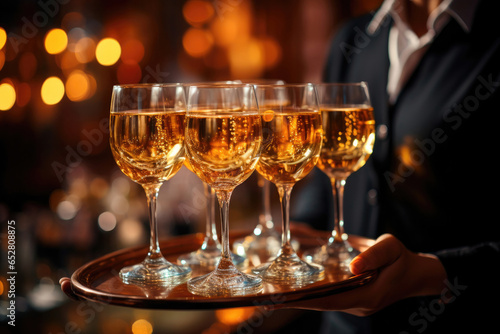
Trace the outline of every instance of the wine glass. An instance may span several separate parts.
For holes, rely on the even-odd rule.
[[[188,94],[188,105],[186,121],[186,142],[187,156],[194,172],[206,183],[215,190],[220,205],[221,221],[221,235],[222,251],[221,258],[214,271],[205,275],[190,279],[187,285],[188,289],[191,293],[205,296],[227,296],[244,295],[258,293],[262,288],[262,280],[258,277],[240,272],[232,261],[229,244],[229,223],[228,218],[230,197],[235,188],[249,177],[256,167],[260,154],[262,139],[262,126],[253,85],[239,84],[217,85],[201,85],[189,85]]]
[[[139,84],[135,85],[114,85],[112,95],[110,117],[110,144],[113,156],[117,164],[125,175],[143,187],[146,193],[149,211],[150,229],[150,242],[149,251],[145,259],[138,264],[122,268],[119,275],[125,283],[142,284],[180,284],[189,278],[191,271],[190,267],[179,266],[171,263],[164,258],[159,247],[158,230],[156,219],[156,206],[159,189],[163,183],[175,175],[184,162],[184,133],[185,129],[184,124],[186,108],[184,91],[182,86],[177,84]]]
[[[271,211],[271,182],[264,178],[261,174],[257,174],[257,185],[261,190],[262,195],[261,200],[261,206],[257,224],[250,235],[240,239],[233,241],[233,249],[236,254],[247,257],[254,267],[264,262],[274,259],[278,253],[280,249],[281,240],[280,233],[276,230]],[[257,85],[273,84],[278,85],[282,85],[286,83],[282,80],[274,79],[253,79],[249,80],[236,80],[235,82]],[[298,242],[291,240],[295,249],[298,249]]]
[[[328,243],[318,248],[304,253],[304,258],[309,261],[335,267],[342,271],[348,271],[350,262],[359,252],[350,245],[347,235],[344,230],[343,203],[344,186],[349,175],[361,168],[372,153],[375,137],[375,122],[366,82],[358,83],[324,83],[316,85],[323,124],[323,144],[319,161],[317,166],[329,177],[332,185],[334,201],[334,227]]]
[[[312,84],[288,84],[284,85],[256,85],[256,91],[263,122],[263,146],[257,169],[260,174],[276,185],[279,194],[282,207],[282,234],[281,249],[275,259],[253,269],[253,272],[261,276],[264,280],[285,285],[300,286],[309,284],[324,278],[324,268],[320,265],[307,263],[299,258],[292,246],[290,240],[289,217],[290,197],[293,186],[313,169],[319,158],[322,142],[322,130],[321,115],[318,108],[316,92]]]
[[[203,242],[199,249],[189,253],[180,255],[177,261],[179,264],[189,266],[193,269],[194,268],[204,270],[213,270],[221,257],[221,244],[218,239],[216,227],[215,215],[216,195],[214,189],[204,182],[202,182],[207,203],[206,204],[205,233]],[[233,263],[240,268],[245,268],[248,264],[248,259],[243,255],[238,255],[231,252]],[[210,82],[184,84],[186,91],[188,90],[190,85],[224,85],[233,84],[233,81],[214,81]],[[183,165],[195,174],[188,159],[186,159]]]

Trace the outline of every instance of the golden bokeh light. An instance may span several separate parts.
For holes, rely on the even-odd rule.
[[[74,69],[80,66],[81,64],[76,57],[75,53],[70,51],[66,51],[60,55],[59,61],[59,65],[65,75],[67,75]]]
[[[60,78],[53,76],[46,79],[42,85],[41,90],[41,96],[44,103],[48,105],[53,105],[59,103],[63,97],[65,92],[64,84]]]
[[[1,27],[0,28],[0,49],[1,49],[5,46],[7,39],[7,34],[5,30]]]
[[[68,42],[68,37],[65,31],[58,28],[56,28],[51,30],[46,34],[44,43],[46,51],[50,54],[56,54],[60,53],[66,49]]]
[[[261,76],[264,69],[264,58],[263,49],[260,42],[254,39],[250,39],[248,40],[232,44],[229,49],[229,61],[231,73],[233,77],[243,78],[255,78]]]
[[[80,39],[79,39],[77,43],[75,44],[74,51],[76,60],[80,63],[87,63],[93,60],[95,54],[96,44],[92,38],[88,37],[84,37]]]
[[[13,85],[9,83],[4,83],[0,84],[0,110],[5,111],[11,109],[14,104],[15,104],[16,100],[16,93],[15,89]]]
[[[144,319],[138,319],[140,320],[136,320],[132,325],[132,333],[135,334],[150,334],[153,332],[153,328],[151,324],[151,323]]]
[[[212,34],[208,31],[202,29],[194,28],[189,28],[184,34],[182,42],[186,53],[193,57],[198,58],[203,56],[207,54],[211,49],[213,45],[213,39]]]
[[[207,22],[211,19],[215,12],[213,7],[211,3],[207,1],[197,0],[189,0],[184,4],[183,9],[183,15],[186,21],[193,26],[198,27]]]
[[[86,73],[89,85],[89,87],[86,98],[87,99],[91,98],[95,93],[97,89],[97,82],[94,76],[88,73]]]
[[[236,38],[243,36],[239,32],[239,23],[236,16],[229,16],[223,20],[219,19],[214,20],[210,27],[214,37],[214,43],[219,46],[223,47],[227,47],[232,43],[238,39]]]
[[[101,65],[106,66],[110,66],[114,64],[119,60],[121,53],[121,47],[118,41],[112,38],[104,38],[98,43],[95,51],[95,55],[97,60]]]
[[[75,70],[70,73],[67,79],[65,84],[66,96],[72,101],[81,101],[87,98],[89,92],[90,86],[89,80],[87,76],[83,71],[79,70]]]
[[[226,325],[233,326],[238,324],[249,319],[254,313],[256,308],[254,307],[239,307],[241,308],[236,308],[224,309],[216,310],[216,316],[218,320],[222,323]]]
[[[139,40],[133,39],[123,42],[121,57],[122,62],[126,64],[137,64],[143,59],[145,52],[143,44]]]

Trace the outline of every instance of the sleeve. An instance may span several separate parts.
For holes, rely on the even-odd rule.
[[[487,242],[476,245],[440,251],[435,254],[440,260],[446,271],[449,281],[456,280],[465,286],[480,285],[484,282],[485,277],[482,273],[496,271],[497,267],[500,263],[500,241],[495,242]]]

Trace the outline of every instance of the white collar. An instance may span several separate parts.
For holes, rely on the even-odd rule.
[[[428,22],[434,21],[442,14],[446,12],[457,21],[464,31],[469,32],[472,26],[474,16],[479,0],[444,0],[429,16]],[[367,32],[372,35],[377,32],[389,15],[396,19],[396,16],[399,20],[399,15],[396,11],[396,7],[401,0],[384,0],[381,6],[367,27]]]

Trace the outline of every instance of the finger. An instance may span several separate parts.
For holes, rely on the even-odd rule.
[[[356,275],[368,270],[373,270],[392,264],[398,259],[402,252],[403,247],[400,241],[391,234],[384,234],[377,239],[375,244],[354,258],[350,265],[351,272]]]

